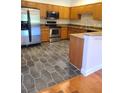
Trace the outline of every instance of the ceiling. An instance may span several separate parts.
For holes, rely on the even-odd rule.
[[[69,6],[69,7],[72,6],[76,6],[89,4],[93,3],[102,2],[102,0],[22,0],[25,1],[29,1],[36,2],[45,3],[58,5]]]

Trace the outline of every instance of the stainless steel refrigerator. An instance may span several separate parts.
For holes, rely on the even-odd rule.
[[[40,20],[40,10],[36,9],[26,8],[21,8],[21,45],[27,45],[36,44],[41,42],[40,35],[41,35]]]

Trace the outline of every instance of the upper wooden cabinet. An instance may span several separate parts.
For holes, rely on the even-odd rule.
[[[21,6],[23,7],[27,7],[36,8],[40,9],[41,13],[41,18],[46,18],[46,12],[49,11],[54,11],[59,12],[60,19],[72,19],[76,20],[81,18],[81,14],[86,13],[90,13],[92,14],[94,19],[99,20],[103,19],[102,18],[102,3],[91,4],[87,5],[72,7],[69,8],[69,7],[60,6],[56,5],[46,4],[38,3],[26,1],[21,1]]]
[[[46,4],[38,3],[26,1],[21,1],[21,6],[23,7],[27,7],[36,8],[40,9],[41,13],[41,18],[46,18],[46,12],[48,11],[52,11],[59,12],[60,16],[59,14],[61,20],[62,19],[69,19],[70,9],[69,7],[60,6],[56,5]]]
[[[79,19],[80,18],[79,11],[80,11],[79,7],[71,7],[70,10],[70,19]]]
[[[99,20],[103,19],[102,18],[102,3],[97,3],[93,4],[85,5],[81,6],[71,7],[70,10],[70,19],[80,19],[80,16],[83,14],[88,13],[92,14],[94,19]]]
[[[59,8],[59,12],[60,16],[59,14],[60,19],[69,19],[70,17],[70,8],[68,7],[60,6]]]
[[[102,20],[102,3],[98,3],[100,4],[95,4],[94,7],[93,15],[94,19],[98,20]]]
[[[40,10],[40,14],[41,18],[45,19],[46,17],[47,5],[48,4],[41,4],[39,3],[37,8],[41,9]]]

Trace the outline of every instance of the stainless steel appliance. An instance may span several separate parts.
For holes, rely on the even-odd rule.
[[[41,33],[40,22],[40,10],[36,9],[26,8],[21,8],[21,45],[27,45],[36,44],[41,42],[40,37]]]
[[[52,20],[48,21],[47,20],[46,25],[49,26],[50,30],[50,35],[49,33],[50,41],[51,42],[53,42],[61,40],[60,39],[60,28],[61,27],[57,26],[56,21],[52,21],[54,20],[50,21]]]
[[[47,19],[59,19],[59,12],[51,11],[47,11],[47,15],[46,13],[47,17]]]
[[[54,28],[50,28],[50,42],[53,42],[61,40],[60,39],[60,28],[56,28],[58,27]]]

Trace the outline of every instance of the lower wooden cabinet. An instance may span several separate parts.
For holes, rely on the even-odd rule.
[[[81,39],[73,36],[70,36],[69,50],[69,54],[70,62],[80,70],[81,70],[82,64],[83,48],[84,44],[84,40]]]
[[[46,42],[49,41],[49,28],[47,27],[41,27],[41,40],[42,42]]]
[[[62,27],[61,30],[61,39],[67,39],[68,27]]]
[[[67,36],[69,40],[70,38],[70,34],[79,33],[84,33],[86,31],[83,29],[76,28],[70,27],[68,29],[68,36]]]

